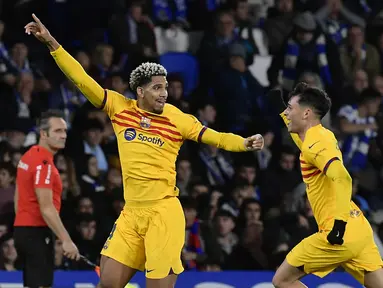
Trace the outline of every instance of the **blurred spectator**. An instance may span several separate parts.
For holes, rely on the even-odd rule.
[[[266,19],[264,27],[266,34],[267,34],[269,50],[270,54],[275,55],[280,51],[285,40],[293,29],[293,21],[295,16],[294,9],[294,0],[277,0],[275,7],[270,8],[268,14],[268,19]]]
[[[115,91],[123,95],[128,98],[132,99],[136,98],[134,94],[128,89],[129,87],[129,79],[125,73],[119,72],[114,72],[109,75],[109,79],[106,81],[106,85],[108,89]]]
[[[175,106],[185,113],[189,113],[189,104],[184,100],[183,81],[181,76],[177,74],[171,74],[167,76],[168,84],[168,97],[167,102]]]
[[[228,268],[238,270],[263,270],[268,268],[268,260],[266,255],[263,251],[263,223],[260,218],[261,214],[261,204],[256,200],[252,199],[248,199],[243,202],[238,222],[240,226],[238,228],[241,238],[239,245],[235,249],[228,263]]]
[[[236,26],[236,32],[242,37],[244,46],[246,46],[247,50],[249,54],[260,54],[262,48],[266,44],[263,41],[263,37],[256,38],[255,34],[257,29],[257,21],[262,22],[262,19],[257,19],[256,15],[251,15],[250,3],[246,0],[237,0],[239,1],[234,1],[234,5],[233,9]],[[258,48],[258,44],[261,48],[261,49]]]
[[[223,130],[243,135],[247,134],[256,117],[256,119],[262,115],[258,105],[258,100],[264,92],[263,88],[247,68],[245,61],[246,55],[245,49],[240,43],[235,43],[229,46],[228,57],[228,64],[217,72],[217,78],[214,87],[214,92],[220,101],[217,101],[218,116]]]
[[[235,30],[235,21],[232,15],[229,11],[221,11],[217,13],[215,20],[214,31],[205,34],[202,40],[199,52],[201,85],[208,86],[205,88],[210,88],[209,85],[213,79],[211,76],[220,71],[220,70],[227,62],[230,56],[229,47],[233,44],[241,45],[242,39],[240,38]],[[245,62],[244,66],[241,70],[245,70],[246,64],[249,65],[253,62],[253,54],[248,52],[243,46]]]
[[[333,104],[332,111],[337,113],[341,107],[346,104],[350,104],[353,105],[357,102],[360,97],[360,93],[364,90],[369,87],[369,79],[367,74],[364,70],[360,69],[355,71],[353,75],[352,83],[344,87],[342,93],[335,95],[333,95],[332,100],[332,106]]]
[[[368,75],[369,79],[372,79],[381,72],[380,61],[380,57],[378,52],[376,48],[365,41],[365,33],[363,28],[359,26],[354,25],[349,28],[347,43],[340,47],[340,53],[341,61],[343,69],[347,83],[351,83],[353,76],[356,71],[361,69],[365,70]]]
[[[0,201],[0,218],[7,214],[14,213],[14,202],[15,186],[16,168],[9,162],[0,162],[0,196],[1,194]]]
[[[306,71],[310,71],[319,74],[326,88],[334,86],[338,86],[342,84],[342,74],[341,65],[339,61],[339,53],[336,45],[317,29],[317,25],[313,15],[309,11],[298,15],[294,19],[294,29],[291,36],[287,39],[283,47],[273,59],[272,63],[268,71],[268,77],[271,87],[279,85],[278,78],[281,70],[283,78],[282,82],[280,83],[285,90],[290,91],[301,74]]]
[[[8,226],[9,222],[5,220],[7,219],[2,215],[0,219],[0,238],[6,234],[8,234],[10,232]]]
[[[350,105],[343,106],[339,111],[338,116],[340,119],[340,130],[344,136],[343,140],[339,142],[343,155],[343,159],[346,166],[351,172],[358,172],[366,167],[367,163],[367,157],[370,141],[377,136],[376,130],[377,132],[378,127],[374,118],[378,112],[381,102],[381,95],[375,90],[371,88],[368,88],[361,93],[358,104],[352,106]]]
[[[81,187],[82,195],[86,195],[92,197],[96,197],[96,193],[100,193],[105,191],[105,187],[102,183],[100,170],[99,170],[97,158],[94,155],[90,154],[86,154],[84,159],[86,164],[86,167],[83,174],[82,173],[80,185]]]
[[[4,234],[0,239],[0,270],[11,271],[13,271],[18,270],[16,266],[17,254],[16,247],[15,249],[14,241],[11,234]]]
[[[211,260],[220,261],[220,252],[214,236],[212,234],[212,230],[213,229],[197,218],[197,203],[192,197],[181,197],[180,201],[184,210],[186,225],[185,247],[182,253],[182,258],[186,270],[191,270],[200,269],[202,265],[209,255]]]
[[[215,226],[217,230],[217,241],[223,255],[222,262],[223,267],[229,263],[230,257],[239,241],[238,236],[234,233],[235,225],[236,220],[234,215],[228,210],[221,210],[216,214],[215,221]]]
[[[374,78],[372,82],[372,87],[380,93],[383,98],[383,77],[382,75],[378,75],[375,77]]]
[[[348,10],[343,4],[341,0],[327,0],[326,5],[321,8],[315,15],[318,22],[320,23],[322,30],[326,32],[332,39],[336,44],[340,44],[346,39],[348,27],[351,25],[357,25],[364,28],[366,25],[364,20],[357,15]]]
[[[106,172],[108,168],[108,164],[106,155],[101,146],[102,134],[104,127],[101,121],[97,119],[87,119],[83,127],[83,139],[74,139],[74,146],[71,150],[71,155],[75,163],[76,169],[79,174],[83,171],[87,171],[88,167],[87,168],[86,154],[90,154],[95,156],[97,160],[98,168],[102,173]]]
[[[92,78],[96,80],[99,84],[104,85],[105,81],[109,75],[113,72],[113,66],[112,68],[114,50],[112,46],[105,44],[100,44],[95,47],[93,54],[92,61],[92,65],[89,72]]]
[[[187,188],[191,179],[192,173],[192,168],[190,161],[186,159],[178,159],[176,163],[176,170],[177,174],[176,179],[176,184],[180,191],[180,196],[188,195],[188,193]]]
[[[257,195],[256,191],[253,186],[246,181],[238,181],[227,198],[227,202],[224,203],[221,208],[225,210],[225,211],[229,211],[236,218],[239,214],[242,203],[247,199],[257,199]]]
[[[215,108],[211,103],[207,102],[204,102],[200,104],[197,112],[197,117],[200,122],[206,127],[214,127],[214,125],[216,122],[216,120],[217,112]]]
[[[143,62],[149,61],[153,61],[157,58],[156,47],[156,41],[151,21],[147,16],[143,14],[143,8],[142,1],[135,0],[129,3],[128,11],[123,13],[119,12],[113,16],[109,25],[110,31],[111,42],[115,50],[116,54],[120,58],[120,62],[128,61],[129,67],[134,68]],[[123,67],[125,66],[122,62],[119,66]],[[130,57],[127,59],[127,54]]]
[[[264,173],[264,192],[262,195],[262,201],[264,209],[268,209],[274,207],[279,207],[281,199],[283,198],[285,194],[290,193],[302,182],[301,174],[297,166],[297,158],[294,149],[288,146],[283,146],[280,150],[280,154],[275,157],[273,165],[270,165],[268,170]]]
[[[99,251],[101,251],[102,246],[100,242],[96,239],[97,228],[97,224],[96,220],[92,215],[88,214],[80,214],[78,218],[77,228],[76,226],[78,236],[76,240],[76,244],[79,250],[83,255],[93,262],[97,262],[99,256]],[[79,262],[76,266],[78,270],[88,270],[93,269],[88,264]]]
[[[207,183],[212,186],[223,186],[228,183],[229,183],[234,174],[234,167],[232,166],[231,159],[225,151],[221,150],[214,146],[207,145],[202,145],[199,152],[200,163],[201,161],[199,172]]]

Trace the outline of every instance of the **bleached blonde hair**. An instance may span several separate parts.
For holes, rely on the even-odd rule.
[[[161,65],[156,63],[146,62],[140,65],[132,71],[130,75],[130,79],[129,83],[131,90],[135,93],[138,87],[144,85],[148,83],[153,79],[150,79],[154,76],[167,76],[167,70]]]

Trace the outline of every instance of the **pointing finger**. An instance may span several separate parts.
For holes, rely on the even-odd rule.
[[[38,17],[33,13],[32,16],[35,21],[40,25],[42,25],[42,23]]]

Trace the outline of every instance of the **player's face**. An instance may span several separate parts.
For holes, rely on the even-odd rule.
[[[65,121],[61,118],[51,118],[49,121],[50,127],[48,131],[48,132],[43,131],[41,137],[46,140],[49,147],[53,150],[59,150],[65,148],[65,146],[67,135],[67,126]]]
[[[306,109],[299,104],[299,96],[293,96],[288,103],[288,105],[284,112],[284,113],[286,117],[289,122],[288,126],[288,131],[291,133],[298,133],[302,130],[303,122],[304,121],[307,108]]]
[[[143,103],[143,107],[150,112],[160,114],[162,113],[165,104],[168,96],[167,87],[168,87],[168,83],[165,76],[153,76],[152,81],[143,88],[143,93],[142,97]]]

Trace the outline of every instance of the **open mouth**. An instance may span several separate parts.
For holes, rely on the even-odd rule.
[[[156,100],[156,101],[159,105],[164,106],[166,102],[166,100],[164,99],[160,99]]]

